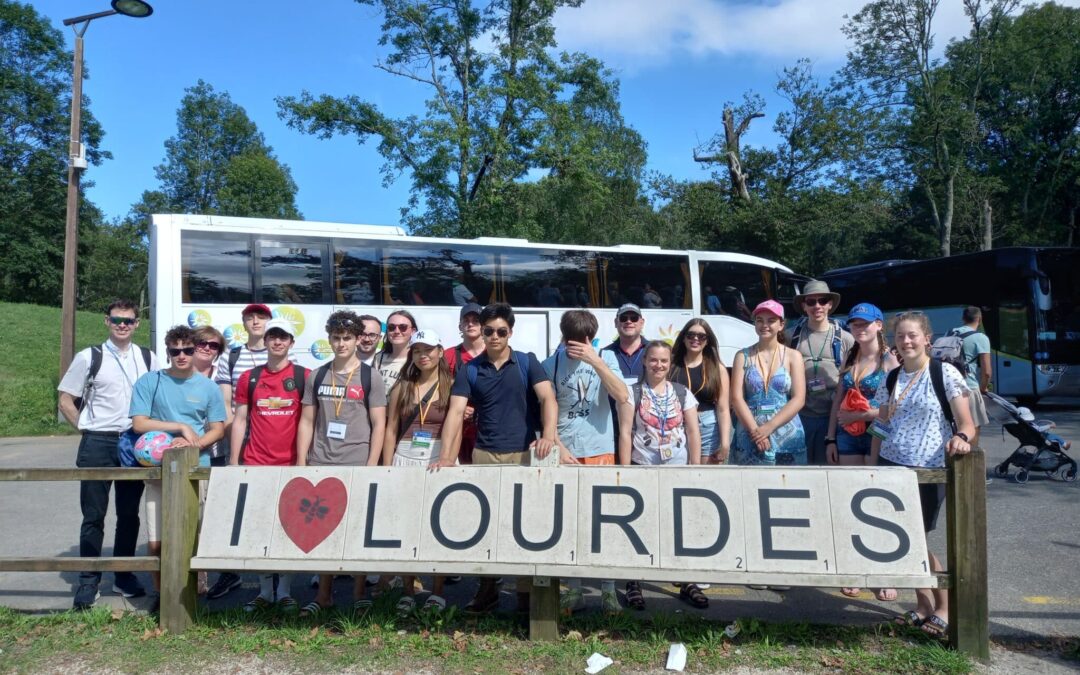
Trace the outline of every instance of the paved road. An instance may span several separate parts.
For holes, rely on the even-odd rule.
[[[1080,577],[1075,570],[1080,555],[1080,482],[1066,483],[1034,474],[1025,486],[997,478],[988,486],[991,633],[997,636],[1080,636]],[[76,555],[79,524],[78,487],[75,483],[4,483],[0,489],[0,542],[3,555]],[[902,591],[900,603],[878,603],[866,591],[862,598],[851,600],[840,595],[837,589],[795,589],[782,593],[727,586],[708,589],[712,604],[706,615],[720,619],[753,616],[771,620],[866,624],[912,606],[913,594]],[[28,611],[62,610],[70,607],[77,573],[0,573],[0,604]],[[62,467],[73,466],[77,437],[0,440],[0,467]],[[677,599],[677,590],[666,584],[645,584],[650,610],[695,612]],[[1075,439],[1080,450],[1080,409],[1050,406],[1039,411],[1040,415],[1054,419],[1065,437]],[[1016,447],[1011,435],[1003,439],[999,426],[984,430],[983,442],[991,469]],[[210,606],[225,606],[241,603],[254,595],[257,580],[245,577],[245,587]],[[449,601],[465,604],[473,591],[473,581],[449,587]],[[102,604],[143,608],[147,600],[136,600],[133,605],[106,591],[112,584],[103,584]],[[931,548],[943,556],[945,551],[943,527],[931,537]],[[293,591],[302,603],[309,599],[313,592],[297,579]],[[342,581],[337,584],[336,599],[339,604],[348,603],[349,583]],[[512,587],[503,592],[503,609],[513,608]],[[598,605],[598,590],[592,587],[589,601]]]

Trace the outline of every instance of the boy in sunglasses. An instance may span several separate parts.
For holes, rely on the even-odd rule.
[[[136,304],[127,300],[117,300],[106,308],[105,324],[110,338],[101,345],[85,349],[77,353],[59,385],[59,408],[65,419],[82,433],[76,461],[78,467],[116,468],[120,466],[118,447],[119,436],[131,427],[129,411],[133,386],[139,377],[158,368],[156,357],[150,350],[133,344],[132,339],[139,323]],[[81,557],[100,557],[104,538],[104,521],[108,509],[110,486],[115,490],[116,520],[113,555],[125,557],[134,556],[140,527],[139,508],[144,486],[140,481],[82,481],[80,485],[80,504],[83,517],[79,545]],[[76,610],[90,609],[97,600],[101,572],[82,572],[73,603]],[[127,598],[145,596],[145,591],[131,572],[116,572],[113,590]],[[81,408],[75,400],[81,396]]]
[[[456,466],[461,442],[461,430],[466,407],[470,402],[474,406],[477,423],[477,436],[472,458],[472,465],[530,465],[533,450],[540,459],[546,458],[557,446],[558,407],[550,379],[533,353],[514,351],[509,344],[515,321],[513,310],[507,303],[494,303],[483,308],[480,318],[486,350],[457,371],[442,432],[443,449],[433,468]],[[485,612],[497,608],[499,593],[494,579],[485,576],[481,581],[478,591],[465,610],[476,612]],[[528,610],[530,581],[518,578],[518,610]]]
[[[835,438],[827,438],[833,397],[840,378],[840,370],[855,342],[854,337],[829,316],[840,304],[840,294],[831,291],[825,282],[812,280],[804,285],[802,294],[795,296],[794,303],[796,310],[805,313],[805,317],[786,330],[787,344],[802,354],[805,370],[806,394],[804,406],[799,414],[805,433],[808,465],[821,466],[827,464],[826,445],[837,442]]]
[[[223,437],[226,417],[225,403],[220,390],[210,379],[195,370],[195,340],[192,329],[184,324],[170,328],[164,339],[170,364],[169,369],[145,374],[135,383],[130,410],[134,432],[141,434],[151,431],[163,431],[174,436],[171,449],[193,445],[200,449],[200,465],[210,467],[209,447]],[[160,480],[146,481],[145,500],[149,555],[159,555],[161,548],[160,534],[162,490]],[[155,589],[160,587],[160,574],[152,573]]]

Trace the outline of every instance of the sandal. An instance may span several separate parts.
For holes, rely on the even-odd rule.
[[[847,587],[843,587],[841,590],[841,594],[847,597],[852,598],[858,598],[862,592],[860,588]]]
[[[893,625],[920,628],[926,620],[913,610],[910,610],[903,614],[896,616],[893,620]]]
[[[433,594],[431,594],[427,599],[423,607],[424,610],[444,611],[446,607],[446,601],[443,597]]]
[[[645,601],[641,590],[640,583],[636,581],[631,581],[626,583],[626,590],[625,597],[627,605],[632,609],[640,611],[645,609]]]
[[[324,607],[316,601],[312,601],[302,606],[300,613],[300,617],[315,617],[327,608]]]
[[[411,596],[406,595],[400,598],[396,606],[397,615],[401,618],[406,618],[415,610],[416,606],[415,599]]]
[[[292,596],[284,596],[277,601],[277,606],[280,611],[285,614],[294,614],[298,612],[299,606],[297,601]]]
[[[897,590],[893,588],[880,588],[875,590],[875,596],[878,601],[885,602],[894,602],[897,600],[898,596]]]
[[[243,610],[248,613],[252,613],[260,611],[264,611],[274,606],[273,603],[260,595],[255,597],[254,599],[248,602],[243,606]]]
[[[698,609],[703,609],[708,608],[709,604],[708,598],[701,590],[698,585],[694,583],[682,585],[680,592],[680,598],[688,602],[694,607]]]
[[[948,622],[942,619],[934,613],[921,623],[920,629],[926,634],[937,639],[943,639],[947,637],[948,633]]]

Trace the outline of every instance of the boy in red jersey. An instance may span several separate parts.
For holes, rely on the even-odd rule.
[[[244,372],[238,380],[235,394],[236,410],[231,432],[231,449],[230,466],[294,466],[297,458],[296,436],[302,410],[301,401],[309,370],[289,362],[289,353],[294,343],[292,323],[276,317],[267,323],[265,338],[268,355],[266,364]],[[274,606],[275,597],[272,574],[261,575],[260,594],[244,606],[246,611],[264,610]],[[290,591],[291,575],[278,574],[277,605],[284,613],[297,612],[298,606]]]

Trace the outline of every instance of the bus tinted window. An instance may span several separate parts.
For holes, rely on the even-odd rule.
[[[485,304],[494,301],[495,255],[490,252],[469,247],[442,248],[423,243],[401,244],[395,242],[382,248],[383,303],[408,306],[419,305],[439,305],[460,306],[470,302]]]
[[[334,266],[335,272],[334,301],[339,304],[383,304],[382,289],[379,260],[380,260],[379,242],[362,242],[336,239],[334,251]]]
[[[323,243],[296,241],[274,241],[262,240],[259,247],[260,301],[274,303],[318,304],[324,302],[323,269],[327,245]]]
[[[720,261],[707,261],[701,263],[701,281],[703,305],[699,310],[703,313],[709,313],[705,302],[710,293],[715,295],[719,300],[719,314],[729,315],[747,321],[751,321],[751,311],[760,302],[774,297],[773,280],[773,270],[743,263]]]
[[[251,262],[251,245],[249,235],[191,230],[182,232],[181,239],[182,297],[184,303],[247,303],[253,301],[253,292]]]
[[[590,252],[585,251],[532,249],[503,249],[500,254],[503,283],[501,289],[504,300],[516,307],[595,307],[600,298],[600,291],[597,285],[595,273],[591,273],[594,263]]]
[[[683,308],[689,287],[687,259],[675,256],[665,255],[606,253],[597,254],[602,266],[602,276],[605,282],[607,307],[617,307],[626,302],[631,302],[643,308]]]

